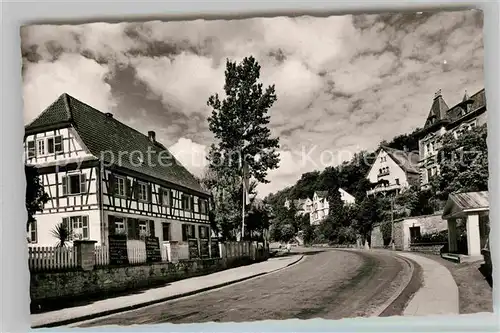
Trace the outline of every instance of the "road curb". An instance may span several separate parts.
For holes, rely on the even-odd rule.
[[[50,328],[72,324],[86,321],[119,313],[134,310],[156,304],[168,301],[190,296],[224,287],[241,282],[280,271],[298,263],[305,257],[302,254],[298,259],[290,263],[283,267],[249,276],[235,280],[207,287],[184,293],[170,296],[142,303],[109,310],[103,311],[69,319],[62,320],[30,327],[33,329],[44,328]]]
[[[406,263],[407,263],[410,269],[409,273],[409,277],[407,280],[386,302],[375,311],[371,315],[376,317],[380,316],[383,312],[393,304],[408,287],[415,273],[415,269],[414,265],[412,261],[405,258],[396,254],[397,257],[401,259]]]

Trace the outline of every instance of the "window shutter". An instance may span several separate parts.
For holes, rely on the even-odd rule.
[[[127,197],[132,198],[133,189],[132,182],[130,179],[127,179],[126,182],[126,189]]]
[[[140,239],[140,235],[139,220],[137,219],[132,219],[134,220],[133,224],[134,230],[134,239]]]
[[[115,233],[116,226],[115,225],[115,217],[112,215],[108,215],[108,227],[109,235],[114,235]]]
[[[188,236],[187,235],[187,225],[182,225],[182,239],[183,241],[187,241]]]
[[[69,218],[68,219],[67,217],[62,219],[62,223],[63,227],[65,227],[68,231],[69,236],[69,240],[73,239],[72,238],[72,233],[73,235],[72,229],[73,229],[71,224]]]
[[[80,192],[82,193],[86,193],[87,191],[87,187],[86,174],[82,173],[81,175],[80,173]]]
[[[194,212],[194,206],[195,200],[194,196],[191,196],[191,208],[190,206],[191,210],[192,211]]]
[[[67,187],[68,177],[66,176],[62,176],[62,192],[63,196],[66,196],[68,193]]]
[[[166,191],[162,188],[159,188],[158,191],[158,200],[159,200],[158,204],[160,205],[164,205],[163,201],[164,191]]]
[[[109,176],[109,193],[107,194],[115,194],[115,184],[116,182],[115,177],[113,173],[110,173]]]
[[[155,227],[154,220],[150,220],[148,221],[149,223],[149,234],[151,237],[155,237]]]
[[[90,238],[89,232],[90,230],[88,220],[88,216],[84,215],[86,216],[82,216],[82,220],[83,234],[83,238],[86,239]]]
[[[48,153],[52,154],[53,152],[54,154],[54,140],[53,138],[49,138],[47,141],[47,144],[48,148],[47,146]]]
[[[136,180],[134,183],[133,181],[133,198],[137,199],[140,197],[138,196],[139,190],[139,184]]]
[[[126,219],[127,229],[127,235],[128,239],[135,239],[135,230],[134,223],[135,219],[129,218]]]
[[[152,202],[153,201],[152,198],[152,184],[149,184],[148,187],[148,202]]]
[[[33,141],[29,141],[27,142],[28,152],[28,158],[36,157],[35,156],[35,142]]]
[[[171,190],[169,190],[169,201],[170,207],[173,207],[173,191]]]

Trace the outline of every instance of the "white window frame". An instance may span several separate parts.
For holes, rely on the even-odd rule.
[[[28,233],[28,237],[30,245],[31,244],[36,244],[37,242],[38,234],[37,225],[37,221],[33,221],[33,222],[29,224]],[[34,238],[33,236],[34,234]]]
[[[119,235],[123,235],[127,233],[126,232],[125,219],[121,217],[115,217],[114,222],[115,230],[115,234]]]
[[[68,221],[72,238],[75,239],[79,239],[86,240],[90,239],[90,224],[88,216],[81,215],[78,215],[74,216],[70,216],[68,217]],[[86,230],[87,235],[85,238],[84,234],[84,231]]]
[[[115,187],[114,192],[117,196],[124,197],[126,197],[126,190],[127,192],[126,185],[126,178],[121,176],[116,176],[115,174],[114,179],[115,183],[114,184]]]
[[[137,194],[139,202],[140,201],[144,201],[144,202],[148,201],[148,184],[143,182],[138,182]],[[144,192],[142,191],[144,188]]]
[[[139,234],[140,238],[146,237],[148,234],[148,221],[146,220],[138,220],[138,222]]]
[[[63,139],[62,135],[51,135],[53,136],[48,136],[40,138],[38,138],[35,140],[35,156],[38,157],[50,156],[54,154],[60,154],[64,152],[64,148]],[[49,152],[49,140],[52,140],[52,152]],[[56,143],[56,138],[60,138],[60,143]],[[56,147],[60,147],[59,151],[58,149],[57,151]]]
[[[74,173],[68,173],[66,176],[66,195],[70,196],[73,195],[78,195],[86,193],[86,191],[81,192],[83,191],[81,189],[82,177],[83,173],[81,172],[76,172]],[[78,192],[72,192],[71,189],[71,178],[73,177],[78,177],[79,181],[78,184]]]

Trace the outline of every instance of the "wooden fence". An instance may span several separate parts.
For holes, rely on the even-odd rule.
[[[31,271],[62,270],[76,267],[77,265],[76,249],[72,247],[29,247],[29,252],[28,266]]]

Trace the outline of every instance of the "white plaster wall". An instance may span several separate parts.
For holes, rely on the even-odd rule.
[[[62,223],[62,219],[65,217],[87,215],[89,222],[89,239],[100,242],[101,237],[100,218],[99,210],[91,210],[89,211],[82,211],[67,213],[62,213],[35,215],[37,222],[37,243],[33,244],[29,244],[29,246],[55,246],[58,241],[52,234],[52,230],[59,224]]]
[[[400,185],[403,186],[408,186],[408,182],[405,173],[391,157],[389,157],[385,151],[381,150],[378,155],[367,176],[367,178],[370,182],[375,183],[382,179],[388,180],[390,185],[395,185],[396,183],[395,179],[399,179]],[[378,178],[379,169],[383,168],[388,166],[389,170],[389,174]],[[382,161],[382,157],[386,157],[386,161]]]

